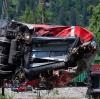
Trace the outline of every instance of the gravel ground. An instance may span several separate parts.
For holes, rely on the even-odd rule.
[[[7,99],[88,99],[86,98],[86,94],[87,88],[85,87],[68,87],[66,88],[57,88],[50,91],[45,91],[47,90],[42,91],[44,90],[38,91],[34,90],[29,92],[22,92],[16,93],[18,92],[12,92],[10,88],[5,89],[5,91]],[[40,93],[41,97],[39,95]]]

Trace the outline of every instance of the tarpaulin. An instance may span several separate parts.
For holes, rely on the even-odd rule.
[[[28,25],[28,24],[26,25],[30,28],[31,25],[31,29],[33,27],[35,31],[35,33],[39,36],[48,36],[59,37],[66,38],[70,36],[75,36],[80,38],[81,42],[86,42],[90,41],[94,38],[93,33],[82,27],[78,26],[64,26],[52,25],[38,24]]]

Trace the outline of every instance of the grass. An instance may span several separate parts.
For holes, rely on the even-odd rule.
[[[0,95],[0,99],[5,99],[5,96]]]
[[[12,94],[10,97],[10,95],[6,95],[4,96],[0,95],[0,99],[14,99]]]

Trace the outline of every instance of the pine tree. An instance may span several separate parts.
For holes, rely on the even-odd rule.
[[[19,17],[19,20],[27,23],[34,23],[34,18],[32,10],[28,7],[27,7],[22,16]]]
[[[95,35],[97,39],[99,46],[100,44],[100,2],[97,6],[92,9],[92,15],[90,19],[90,23],[89,21],[90,25],[89,23],[89,28]]]

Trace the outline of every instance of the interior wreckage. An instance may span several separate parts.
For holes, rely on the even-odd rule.
[[[8,22],[6,21],[1,21],[0,24],[0,81],[2,81],[5,79],[16,81],[14,80],[18,79],[22,86],[32,85],[34,88],[47,89],[52,89],[53,87],[57,87],[66,86],[69,82],[72,79],[77,75],[81,73],[82,71],[87,70],[90,68],[90,64],[95,55],[96,49],[97,47],[95,39],[92,33],[84,28],[79,26],[60,26],[56,25],[36,24],[29,24],[13,21]]]

